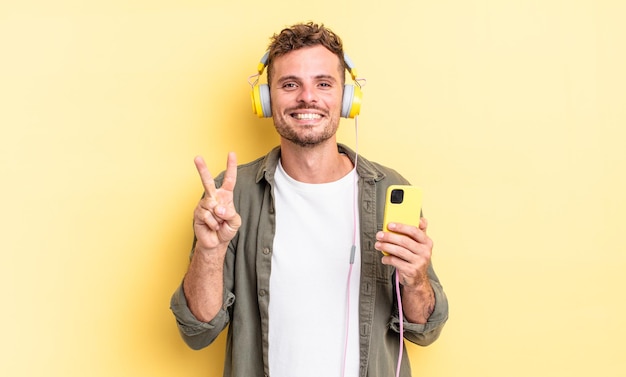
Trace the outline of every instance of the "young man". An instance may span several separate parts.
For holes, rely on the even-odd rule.
[[[181,285],[172,297],[171,306],[183,338],[191,348],[200,349],[210,344],[228,324],[228,337],[224,376],[248,377],[355,376],[391,376],[395,374],[400,348],[400,320],[394,277],[400,276],[404,338],[421,345],[428,345],[437,339],[448,317],[447,299],[431,265],[432,241],[427,234],[427,221],[423,217],[418,227],[401,224],[390,224],[393,233],[381,231],[386,188],[392,184],[409,184],[397,172],[365,159],[337,142],[336,133],[342,111],[346,64],[340,38],[322,25],[308,23],[294,25],[273,36],[269,49],[267,67],[271,112],[281,145],[254,162],[239,166],[233,153],[229,154],[226,170],[214,180],[201,157],[194,160],[206,192],[193,213],[195,236],[190,265]],[[408,358],[403,355],[400,370],[402,376],[411,376]]]

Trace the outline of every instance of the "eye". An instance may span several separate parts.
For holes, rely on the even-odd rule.
[[[293,82],[284,82],[281,87],[285,89],[293,89],[297,87],[297,84]]]

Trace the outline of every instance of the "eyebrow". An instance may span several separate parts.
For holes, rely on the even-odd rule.
[[[286,75],[288,76],[284,76],[277,79],[277,83],[281,83],[283,82],[292,80],[297,81],[302,81],[300,77],[295,75]],[[335,76],[324,74],[321,74],[314,76],[315,81],[316,80],[328,80],[334,82],[338,81],[333,77]]]

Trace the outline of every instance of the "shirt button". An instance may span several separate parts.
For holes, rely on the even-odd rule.
[[[266,247],[267,248],[263,248],[263,251],[262,251],[264,255],[269,255],[270,253],[270,249]]]
[[[267,292],[266,291],[265,289],[261,289],[259,292],[260,297],[261,296],[265,296]]]

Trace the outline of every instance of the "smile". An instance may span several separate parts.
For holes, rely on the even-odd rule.
[[[296,113],[292,114],[292,116],[293,118],[301,120],[309,120],[318,119],[322,118],[322,115],[313,113]]]

